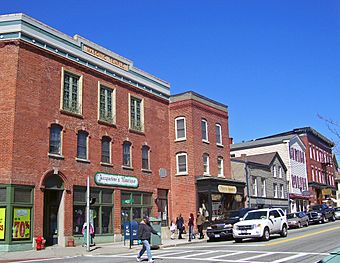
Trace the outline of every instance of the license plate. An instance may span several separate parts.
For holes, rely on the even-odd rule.
[[[220,236],[220,234],[215,234],[215,238],[219,238]]]

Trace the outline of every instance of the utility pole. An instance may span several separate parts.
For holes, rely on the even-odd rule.
[[[87,184],[86,201],[86,226],[87,224],[86,231],[86,249],[88,253],[90,250],[90,179],[88,175],[87,180]]]

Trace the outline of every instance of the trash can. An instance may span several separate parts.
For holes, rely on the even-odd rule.
[[[161,219],[156,218],[152,217],[149,218],[150,222],[150,223],[154,230],[160,233],[161,233]],[[161,244],[161,236],[156,235],[152,234],[151,237],[151,244],[150,244],[152,249],[158,249]]]

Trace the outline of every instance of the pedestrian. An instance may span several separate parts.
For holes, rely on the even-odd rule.
[[[147,251],[148,263],[150,263],[155,262],[153,261],[151,252],[150,243],[151,233],[160,236],[160,233],[155,231],[150,224],[149,218],[147,216],[143,218],[143,219],[139,225],[138,231],[138,235],[139,241],[138,239],[138,244],[143,244],[143,246],[137,256],[137,262],[141,262],[141,258],[145,251]]]
[[[175,239],[175,234],[177,227],[174,221],[175,220],[171,220],[170,230],[171,234],[171,238],[172,240]]]
[[[87,242],[87,224],[85,221],[82,228],[83,242],[83,246],[86,246]],[[95,245],[94,240],[94,230],[92,225],[90,222],[90,230],[89,228],[90,236],[90,246]]]
[[[194,217],[193,213],[190,213],[188,224],[189,234],[189,240],[187,241],[191,242],[191,240],[195,238],[194,233]]]
[[[199,212],[198,212],[196,220],[196,223],[200,237],[199,235],[199,239],[203,239],[204,237],[203,230],[203,226],[205,222],[205,217]]]
[[[178,239],[183,239],[182,235],[184,227],[184,220],[181,214],[177,217],[176,221],[176,225],[179,233]]]

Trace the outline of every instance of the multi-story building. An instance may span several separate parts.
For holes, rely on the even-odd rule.
[[[0,250],[4,251],[31,248],[35,237],[41,235],[51,244],[66,245],[71,238],[78,244],[82,242],[82,227],[85,220],[86,194],[86,180],[90,178],[91,196],[95,202],[91,207],[91,219],[96,235],[96,243],[121,240],[124,222],[138,220],[147,215],[161,218],[163,225],[180,213],[187,218],[190,212],[195,213],[200,206],[200,194],[204,184],[206,215],[213,213],[212,207],[218,194],[227,195],[229,204],[239,190],[233,182],[229,182],[230,174],[228,115],[226,106],[190,92],[170,97],[170,84],[139,69],[129,60],[79,36],[70,37],[24,14],[0,16],[0,118]]]
[[[303,211],[307,209],[309,195],[308,190],[308,180],[307,176],[305,147],[298,135],[292,134],[291,134],[269,138],[257,139],[252,141],[234,144],[231,145],[231,155],[235,157],[239,157],[243,154],[251,155],[275,152],[278,152],[283,162],[287,168],[287,177],[289,204],[289,212]]]
[[[226,106],[193,92],[187,92],[185,93],[171,96],[170,111],[170,155],[177,157],[171,160],[171,172],[172,176],[171,185],[172,196],[180,197],[173,203],[172,210],[174,216],[181,214],[188,215],[198,210],[211,220],[221,217],[226,211],[236,209],[242,206],[242,202],[245,184],[231,179],[230,168],[229,132],[228,123],[228,111]]]
[[[256,208],[264,208],[279,207],[288,212],[288,186],[286,173],[287,169],[279,154],[275,151],[270,153],[266,153],[254,155],[249,155],[243,154],[239,157],[231,158],[232,174],[233,177],[246,182],[247,188],[245,201],[247,207]]]

